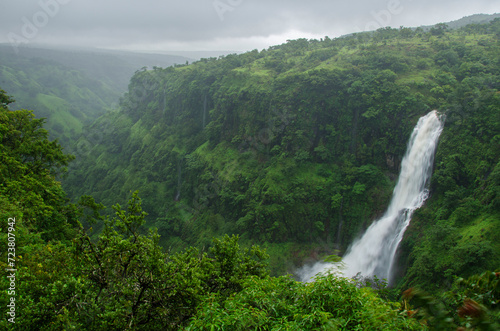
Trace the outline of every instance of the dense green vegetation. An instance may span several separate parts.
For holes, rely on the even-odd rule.
[[[130,191],[139,189],[148,213],[147,224],[158,229],[162,246],[178,250],[193,245],[199,247],[209,245],[212,237],[226,233],[240,235],[243,243],[257,242],[269,250],[273,275],[292,271],[305,260],[345,249],[356,236],[384,211],[388,203],[410,133],[419,117],[434,108],[447,115],[446,125],[439,144],[429,202],[417,215],[403,242],[401,256],[402,285],[424,284],[428,288],[450,286],[455,275],[467,276],[499,266],[498,150],[499,114],[500,23],[498,19],[490,23],[470,25],[451,32],[443,23],[425,33],[422,29],[380,29],[373,33],[362,33],[333,40],[295,40],[261,51],[202,60],[191,65],[139,71],[132,79],[129,92],[122,98],[120,110],[108,114],[93,124],[92,129],[103,137],[103,143],[95,146],[86,158],[77,159],[63,184],[72,197],[88,194],[107,205],[126,201]]]
[[[387,301],[361,282],[328,276],[319,278],[312,284],[299,283],[287,276],[270,277],[266,262],[267,255],[257,247],[240,248],[238,236],[214,239],[209,249],[201,250],[191,248],[179,253],[164,252],[159,243],[159,235],[155,229],[143,234],[146,214],[143,210],[137,192],[133,193],[126,208],[114,205],[114,217],[102,216],[100,212],[104,207],[89,196],[82,197],[78,204],[69,204],[55,177],[72,157],[62,154],[60,145],[47,139],[47,132],[29,110],[8,111],[5,107],[12,100],[0,90],[0,153],[2,174],[0,184],[0,241],[3,248],[0,263],[5,276],[0,278],[0,304],[8,309],[0,322],[3,329],[22,330],[180,330],[245,330],[250,328],[261,330],[291,329],[406,330],[419,330],[442,325],[455,326],[443,305],[437,305],[434,299],[414,290],[406,298],[403,305]],[[483,325],[485,329],[493,329],[491,310],[498,301],[498,274],[491,273],[458,282],[449,299],[453,307],[462,306],[457,324]],[[78,219],[90,224],[101,221],[105,226],[94,241],[88,234],[93,230],[83,228]],[[422,301],[419,312],[410,310],[409,296]]]
[[[47,119],[45,126],[49,131],[51,138],[58,138],[66,149],[70,149],[76,154],[85,152],[84,146],[75,146],[73,139],[82,135],[83,127],[90,124],[107,111],[115,107],[119,98],[126,90],[131,77],[137,69],[149,65],[162,65],[167,66],[177,63],[186,63],[186,57],[174,56],[77,49],[55,49],[31,47],[22,47],[16,50],[10,45],[0,44],[0,86],[16,97],[16,102],[10,106],[14,109],[37,109],[36,117]],[[96,143],[95,137],[87,136],[88,144]]]
[[[120,93],[116,88],[96,79],[90,78],[82,72],[62,65],[54,61],[48,60],[42,58],[18,56],[0,47],[0,68],[1,86],[15,96],[17,102],[11,107],[37,110],[36,117],[41,118],[47,118],[46,125],[53,138],[57,137],[65,143],[65,147],[69,147],[68,140],[80,136],[84,125],[92,123],[95,119],[104,114],[112,104],[118,100]]]
[[[53,177],[61,173],[74,157],[63,154],[61,146],[56,142],[47,140],[48,132],[42,128],[43,120],[35,119],[33,112],[25,110],[10,112],[5,109],[6,105],[13,101],[0,90],[2,95],[0,119],[1,123],[0,132],[1,145],[0,164],[0,196],[2,200],[2,208],[6,211],[10,210],[19,211],[19,217],[24,216],[25,225],[46,239],[69,237],[67,224],[75,224],[76,220],[72,216],[74,211],[66,205],[68,200],[59,182],[55,181]]]
[[[50,141],[42,122],[31,111],[6,109],[14,101],[0,89],[0,239],[1,251],[0,306],[16,301],[15,325],[3,318],[0,325],[14,329],[165,330],[319,329],[376,330],[466,329],[492,330],[499,329],[500,271],[499,146],[500,118],[500,19],[450,32],[444,24],[429,30],[385,29],[332,40],[296,40],[264,50],[200,61],[191,65],[139,70],[131,80],[129,92],[120,100],[120,109],[107,113],[88,128],[98,138],[83,158],[66,155],[57,141]],[[418,118],[433,108],[447,115],[446,125],[439,144],[430,186],[431,196],[424,207],[417,211],[400,249],[400,274],[395,289],[389,290],[376,280],[364,279],[345,280],[328,275],[306,285],[284,275],[305,261],[341,251],[382,212],[388,203],[408,137]],[[6,258],[11,245],[15,233],[15,262]],[[9,270],[16,266],[14,294]]]
[[[135,191],[125,209],[114,205],[115,217],[101,216],[100,212],[104,207],[89,196],[82,197],[78,204],[70,204],[55,177],[72,157],[62,154],[60,145],[47,139],[48,132],[42,128],[42,120],[36,120],[30,110],[9,111],[6,107],[12,100],[0,89],[0,157],[1,161],[0,202],[0,239],[2,250],[0,263],[4,276],[0,278],[0,304],[7,309],[0,323],[4,329],[23,330],[117,330],[130,329],[137,330],[218,329],[222,328],[246,329],[253,324],[261,329],[270,329],[278,325],[300,328],[338,327],[413,330],[419,329],[419,323],[400,314],[396,304],[385,302],[369,289],[359,288],[353,283],[330,276],[312,285],[301,284],[287,277],[270,278],[266,266],[267,255],[257,247],[241,249],[236,236],[214,239],[210,249],[203,251],[192,248],[180,253],[165,253],[159,245],[159,234],[154,230],[141,234],[147,213],[142,211],[141,200]],[[77,219],[89,223],[104,222],[103,231],[93,241]],[[280,300],[275,308],[274,298],[265,296],[276,293]],[[213,308],[227,306],[227,311]],[[224,320],[216,317],[223,312]]]

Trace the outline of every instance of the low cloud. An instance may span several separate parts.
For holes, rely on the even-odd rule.
[[[458,0],[433,1],[401,0],[375,1],[371,0],[345,1],[288,1],[280,0],[272,2],[260,0],[207,0],[185,1],[149,0],[120,1],[114,0],[4,0],[0,6],[2,27],[0,31],[0,42],[23,43],[47,43],[63,45],[161,51],[178,50],[228,50],[243,51],[263,48],[284,42],[288,39],[303,37],[307,38],[336,37],[343,34],[389,26],[393,27],[427,25],[453,20],[476,13],[494,13],[499,1],[478,0],[473,2]]]

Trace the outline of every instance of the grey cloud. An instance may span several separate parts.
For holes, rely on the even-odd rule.
[[[437,23],[476,13],[493,13],[498,0],[477,0],[473,2],[461,0],[432,1],[428,0],[380,0],[326,1],[312,0],[308,1],[216,0],[171,1],[165,0],[62,0],[3,0],[1,19],[0,42],[9,42],[8,33],[23,37],[26,21],[36,25],[38,19],[37,33],[29,36],[28,41],[104,47],[125,47],[129,45],[146,48],[150,45],[181,45],[178,47],[210,47],[215,50],[226,48],[231,41],[238,40],[238,46],[247,49],[255,48],[256,40],[263,42],[271,35],[285,35],[291,31],[298,31],[307,36],[326,36],[335,37],[341,34],[387,26],[411,26]],[[47,7],[55,15],[46,15],[48,19],[45,23],[43,14]],[[244,40],[248,40],[248,46],[244,46]]]

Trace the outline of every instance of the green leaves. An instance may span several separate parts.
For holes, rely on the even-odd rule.
[[[119,204],[113,207],[116,213],[117,218],[116,221],[115,226],[119,229],[121,234],[127,236],[134,236],[134,241],[136,241],[139,228],[145,224],[145,218],[148,214],[142,210],[141,205],[141,200],[138,196],[138,191],[135,191],[132,196],[128,203],[127,212],[122,210]]]
[[[210,290],[214,292],[220,292],[224,297],[228,296],[233,292],[241,291],[242,284],[246,277],[252,276],[263,277],[267,276],[269,272],[267,269],[267,259],[270,257],[263,251],[255,246],[241,250],[238,244],[239,238],[235,236],[230,237],[226,235],[221,239],[214,238],[213,242],[214,246],[210,248],[210,256],[213,260],[213,264],[214,268],[209,281]]]
[[[259,279],[254,277],[246,280],[242,291],[228,298],[222,303],[211,296],[207,297],[196,314],[192,319],[186,330],[206,330],[212,327],[216,330],[226,329],[231,330],[243,330],[247,329],[264,330],[329,330],[333,329],[366,330],[420,330],[418,323],[407,319],[400,315],[393,305],[385,303],[368,289],[358,289],[354,283],[348,280],[329,275],[325,277],[320,277],[313,283],[301,283],[293,280],[287,276]]]
[[[36,119],[33,112],[25,110],[9,111],[1,106],[0,113],[0,193],[19,205],[24,214],[27,226],[38,231],[42,232],[45,239],[57,238],[61,239],[68,236],[69,228],[66,224],[75,222],[72,212],[73,206],[67,206],[66,194],[54,177],[63,173],[73,156],[64,154],[61,147],[57,141],[49,141],[47,131],[42,128],[43,120]]]
[[[4,90],[2,89],[0,89],[0,106],[1,108],[5,108],[11,103],[15,102],[15,100],[11,98],[13,97],[8,96]]]
[[[128,203],[127,209],[123,210],[118,204],[113,207],[116,217],[111,219],[101,217],[98,212],[103,206],[98,205],[89,197],[84,197],[80,203],[90,207],[97,218],[104,221],[105,227],[94,242],[82,228],[75,241],[72,258],[81,269],[77,274],[84,280],[85,286],[74,294],[81,303],[67,307],[69,312],[79,312],[76,320],[86,325],[89,329],[98,330],[134,328],[140,330],[160,329],[173,330],[185,325],[187,320],[195,314],[204,297],[214,295],[222,300],[241,290],[245,280],[252,276],[263,277],[268,274],[265,261],[267,257],[265,253],[256,247],[240,249],[237,236],[214,239],[210,254],[200,253],[195,247],[176,254],[164,253],[159,245],[159,236],[155,230],[149,230],[148,235],[143,234],[146,213],[142,211],[141,202],[138,192],[134,192]]]

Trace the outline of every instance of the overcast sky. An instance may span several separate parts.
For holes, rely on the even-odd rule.
[[[18,44],[36,43],[161,52],[202,50],[227,51],[244,51],[267,48],[284,42],[288,39],[307,38],[337,37],[349,33],[375,29],[386,26],[392,27],[429,25],[458,19],[472,14],[500,12],[500,0],[332,0],[328,1],[310,0],[305,1],[291,0],[186,0],[182,1],[160,0],[0,0],[0,42]]]

